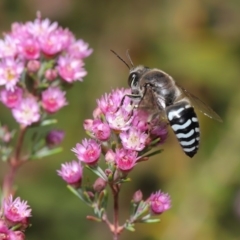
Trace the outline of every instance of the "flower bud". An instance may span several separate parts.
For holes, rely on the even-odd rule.
[[[46,138],[46,142],[49,147],[53,147],[58,145],[63,141],[65,133],[63,132],[65,131],[59,130],[52,130],[47,134]]]
[[[14,135],[9,131],[7,126],[0,126],[0,140],[6,143],[7,143],[12,139],[12,135]]]
[[[49,69],[47,70],[46,70],[45,74],[45,78],[50,81],[52,81],[56,79],[58,75],[57,72],[57,70],[55,69]]]
[[[93,185],[93,189],[97,192],[100,192],[105,189],[106,185],[107,185],[106,180],[105,182],[102,178],[98,178],[94,183]]]
[[[133,201],[134,203],[138,203],[142,200],[143,196],[142,192],[143,191],[139,190],[135,192],[133,196]]]
[[[30,60],[27,64],[27,71],[33,73],[37,72],[39,70],[40,66],[40,62],[36,60]]]

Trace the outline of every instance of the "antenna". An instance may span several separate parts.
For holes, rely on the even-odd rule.
[[[134,67],[134,65],[131,59],[129,52],[130,51],[129,48],[126,52],[126,55],[131,64],[132,67]]]
[[[129,65],[114,51],[110,49],[110,51],[116,55],[128,68],[129,69],[130,69]],[[132,60],[131,63],[132,65]],[[128,56],[128,55],[127,54],[127,56]],[[131,60],[131,59],[130,58],[130,60]]]

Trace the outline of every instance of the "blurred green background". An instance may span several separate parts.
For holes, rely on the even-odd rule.
[[[170,240],[234,240],[240,239],[240,106],[240,0],[223,1],[219,0],[177,0],[146,1],[140,0],[125,1],[35,0],[0,0],[0,32],[9,31],[11,23],[18,21],[23,22],[35,19],[36,11],[40,10],[44,18],[49,18],[74,32],[77,38],[83,38],[95,52],[85,61],[88,74],[83,83],[76,83],[67,94],[69,105],[57,114],[59,120],[58,127],[66,130],[66,137],[63,144],[64,150],[62,154],[27,164],[19,171],[17,177],[18,195],[27,200],[33,209],[32,227],[27,231],[27,239],[35,240],[46,239],[83,239],[113,239],[104,224],[86,221],[85,216],[93,212],[67,190],[63,181],[57,176],[56,171],[62,162],[73,160],[75,155],[69,150],[86,136],[82,126],[83,120],[92,117],[92,112],[96,105],[96,99],[115,88],[127,87],[128,69],[108,50],[113,49],[124,58],[126,50],[130,48],[130,54],[135,65],[141,64],[162,69],[172,75],[180,84],[206,102],[224,119],[222,124],[204,117],[201,113],[199,115],[202,133],[200,150],[194,158],[190,159],[184,154],[171,130],[162,154],[143,164],[139,164],[131,174],[133,181],[123,187],[121,194],[121,221],[128,215],[128,204],[134,191],[142,188],[145,198],[153,191],[160,189],[172,195],[172,209],[161,216],[161,222],[157,224],[143,225],[136,225],[136,233],[124,232],[119,239],[155,240],[159,239]],[[16,123],[11,119],[11,113],[1,106],[1,122],[10,124],[11,128],[16,127]],[[1,163],[0,168],[1,180],[4,173],[5,165]],[[91,174],[86,172],[85,177],[91,179]]]

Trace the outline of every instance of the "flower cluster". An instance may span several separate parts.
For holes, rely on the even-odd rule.
[[[100,157],[101,153],[105,154],[105,158],[111,156],[117,168],[118,169],[125,172],[132,170],[135,165],[144,157],[146,158],[147,153],[154,147],[164,142],[167,136],[167,132],[166,123],[161,122],[160,119],[151,119],[151,115],[142,109],[133,109],[130,99],[124,96],[129,93],[129,90],[117,89],[108,94],[106,94],[97,101],[97,107],[94,111],[93,115],[94,119],[87,119],[84,123],[84,127],[87,132],[93,139],[88,140],[86,139],[76,145],[76,147],[72,149],[80,161],[91,165],[96,164]],[[104,146],[104,151],[101,150]]]
[[[80,39],[76,39],[72,32],[59,26],[57,22],[52,22],[48,19],[42,19],[40,15],[33,22],[19,23],[13,23],[10,32],[4,34],[4,38],[0,40],[0,85],[2,88],[0,91],[0,100],[7,108],[11,109],[13,116],[18,123],[24,126],[28,126],[41,120],[41,113],[51,114],[56,112],[67,104],[65,93],[62,89],[64,83],[72,83],[76,81],[82,81],[87,72],[84,68],[84,58],[88,57],[92,52],[87,43]]]
[[[88,119],[84,121],[84,128],[91,139],[84,139],[81,143],[77,143],[72,150],[75,154],[78,161],[62,164],[61,169],[57,171],[59,176],[73,188],[77,190],[76,194],[89,205],[95,207],[99,205],[99,202],[103,202],[105,194],[105,188],[108,183],[111,189],[119,189],[121,184],[128,180],[127,176],[139,162],[145,161],[150,157],[162,151],[155,148],[164,142],[167,136],[167,128],[166,123],[162,122],[160,118],[154,118],[152,112],[143,108],[135,108],[132,106],[131,99],[126,96],[130,90],[128,89],[118,89],[113,91],[109,94],[106,94],[97,101],[97,107],[93,113],[93,119]],[[171,199],[168,195],[159,191],[151,196],[145,201],[142,200],[142,194],[138,192],[133,199],[138,199],[138,201],[133,200],[136,211],[125,224],[125,228],[131,229],[134,222],[151,222],[149,218],[153,215],[162,213],[170,208]],[[89,188],[85,191],[82,185],[83,169],[82,165],[91,170],[99,177],[92,186],[92,192]],[[103,170],[98,164],[103,155],[107,167]],[[99,213],[101,207],[93,211]],[[99,199],[96,204],[93,199],[97,199],[99,195]],[[140,217],[148,212],[148,215],[143,218]]]
[[[2,212],[1,211],[0,222],[0,239],[19,240],[23,240],[25,239],[24,230],[28,227],[29,223],[28,222],[28,218],[31,217],[31,210],[29,206],[26,201],[22,201],[19,197],[14,200],[13,199],[12,195],[11,194],[8,198],[3,201]]]

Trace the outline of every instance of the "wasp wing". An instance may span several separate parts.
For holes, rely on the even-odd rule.
[[[145,111],[146,111],[154,118],[157,116],[161,118],[161,120],[166,121],[167,119],[165,113],[165,111],[161,108],[157,102],[156,96],[155,96],[151,87],[150,86],[146,86],[146,90],[144,95],[138,106],[138,109]]]
[[[223,122],[223,120],[221,118],[214,110],[201,100],[199,98],[192,94],[182,87],[178,85],[177,85],[182,91],[182,93],[192,102],[190,103],[206,116],[215,120],[220,121],[218,122]]]

